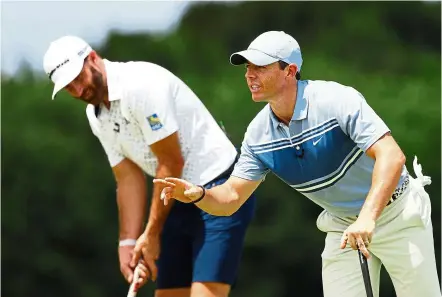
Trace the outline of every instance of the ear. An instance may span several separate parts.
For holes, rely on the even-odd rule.
[[[102,71],[101,58],[96,51],[92,50],[88,56],[87,58],[90,66],[97,70]]]
[[[296,64],[289,64],[289,66],[287,68],[288,72],[287,70],[287,76],[291,78],[294,78],[295,77],[298,70],[298,68]]]
[[[89,53],[88,57],[89,61],[93,63],[91,64],[97,64],[99,56],[98,55],[96,51],[94,50],[93,50]]]

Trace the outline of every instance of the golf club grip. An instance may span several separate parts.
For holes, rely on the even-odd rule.
[[[358,248],[358,251],[359,259],[363,276],[367,297],[371,297],[375,296],[373,294],[370,277],[367,259],[366,258]]]
[[[134,273],[133,280],[129,288],[129,290],[127,296],[128,297],[136,297],[138,290],[137,284],[139,277],[139,268],[138,265],[135,269]]]

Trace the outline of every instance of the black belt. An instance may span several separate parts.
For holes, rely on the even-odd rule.
[[[407,190],[409,183],[409,176],[407,173],[407,175],[402,183],[400,187],[396,188],[392,196],[387,204],[387,206],[389,205],[397,199]]]

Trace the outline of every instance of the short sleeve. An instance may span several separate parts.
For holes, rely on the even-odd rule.
[[[133,92],[131,100],[132,110],[134,117],[142,131],[147,145],[150,145],[163,139],[169,136],[178,130],[178,126],[177,115],[175,107],[173,94],[172,90],[173,86],[168,80],[163,80],[147,87],[147,81],[145,87],[139,87]]]
[[[269,170],[258,158],[251,150],[245,139],[242,144],[241,149],[241,153],[238,161],[235,165],[234,169],[231,175],[248,180],[258,181],[256,180],[264,180],[265,177]]]
[[[362,94],[355,90],[354,88],[346,87],[343,96],[338,96],[330,108],[334,109],[334,113],[341,128],[356,144],[361,150],[365,151],[373,145],[377,140],[390,131],[386,124],[384,122],[368,104]]]
[[[120,163],[124,158],[124,156],[120,150],[120,149],[112,145],[106,141],[98,137],[99,140],[106,154],[111,167],[114,167]]]

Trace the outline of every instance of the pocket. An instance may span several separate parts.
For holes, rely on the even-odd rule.
[[[343,232],[350,225],[357,219],[354,217],[343,218],[335,216],[331,214],[325,210],[323,210],[318,217],[316,223],[318,229],[323,232]]]

